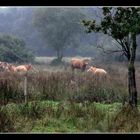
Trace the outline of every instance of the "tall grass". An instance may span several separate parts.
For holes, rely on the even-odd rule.
[[[127,89],[123,83],[119,78],[118,80],[118,74],[115,80],[115,77],[109,76],[105,79],[100,79],[91,74],[78,72],[73,73],[69,71],[47,72],[40,71],[40,72],[33,73],[29,73],[27,76],[27,85],[28,101],[35,100],[49,100],[58,101],[71,100],[76,102],[93,101],[109,103],[117,102],[121,102],[126,99],[127,93]],[[1,75],[0,82],[0,92],[1,94],[0,99],[1,103],[7,104],[9,102],[15,102],[19,103],[24,101],[24,94],[23,89],[24,85],[24,76],[19,74],[6,73],[2,73]]]

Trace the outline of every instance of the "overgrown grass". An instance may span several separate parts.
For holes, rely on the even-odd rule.
[[[120,80],[116,80],[111,77],[107,77],[106,79],[100,79],[91,74],[87,73],[83,73],[77,72],[75,74],[69,71],[57,72],[44,72],[40,71],[40,72],[33,73],[29,73],[27,76],[27,87],[28,101],[39,100],[48,100],[59,101],[70,100],[78,102],[90,101],[93,102],[93,101],[105,103],[123,102],[123,101],[127,100],[127,89],[124,84]],[[6,104],[10,102],[14,102],[19,103],[24,102],[24,75],[8,73],[2,73],[1,75],[2,79],[0,79],[0,92],[1,94],[0,99],[1,103]]]
[[[97,130],[103,132],[101,131],[106,131],[108,126],[104,126],[109,124],[104,124],[105,118],[106,120],[106,114],[110,113],[115,111],[110,109],[111,107],[107,105],[102,105],[98,103],[79,103],[63,102],[43,101],[38,102],[30,102],[27,104],[9,104],[3,107],[4,112],[5,110],[6,118],[4,116],[2,117],[9,121],[9,118],[7,118],[8,115],[11,119],[8,128],[10,128],[12,123],[13,130],[15,130],[15,132],[52,132],[50,133],[57,132],[87,132],[91,131],[93,132]],[[113,106],[119,109],[120,104],[114,104]],[[1,132],[5,131],[5,129],[2,130],[2,126],[1,128]],[[1,123],[1,125],[7,126],[5,125]],[[110,111],[108,113],[106,111]]]
[[[77,103],[65,101],[66,102],[43,101],[37,101],[35,102],[30,102],[27,104],[14,104],[14,103],[1,107],[0,114],[4,114],[0,119],[1,123],[0,124],[0,132],[24,132],[39,133],[37,132],[44,133],[80,133],[80,132],[84,133],[88,132],[92,133],[115,132],[119,132],[123,133],[128,132],[132,133],[133,132],[140,132],[140,115],[139,110],[133,110],[128,106],[123,106],[119,103],[107,104],[103,104],[94,102],[92,103],[88,102],[82,103]],[[140,109],[140,107],[137,108]]]

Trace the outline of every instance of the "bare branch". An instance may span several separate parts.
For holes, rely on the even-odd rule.
[[[114,42],[113,42],[115,46],[119,49],[123,49],[119,46]],[[115,39],[115,41],[116,41],[116,40]]]
[[[122,47],[124,51],[125,56],[129,59],[130,55],[129,47],[127,43],[124,43],[125,41],[124,42],[121,40],[116,39],[116,40]]]
[[[124,44],[122,40],[119,41],[121,42],[122,46],[127,53],[129,53],[129,48],[127,44],[126,44],[124,40]]]
[[[104,53],[109,54],[119,52],[119,53],[123,52],[124,54],[124,50],[123,49],[115,50],[107,50],[102,46],[104,45],[98,45],[97,48],[101,49]]]
[[[121,42],[119,41],[121,40],[116,39],[117,42],[122,46]]]

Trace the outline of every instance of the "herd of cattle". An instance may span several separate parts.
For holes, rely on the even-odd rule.
[[[26,72],[32,69],[32,65],[31,64],[27,65],[22,65],[16,66],[12,64],[5,62],[0,62],[0,68],[2,71],[13,72]]]
[[[87,67],[87,66],[89,63],[90,59],[81,59],[73,58],[70,63],[71,63],[71,67],[73,72],[75,68],[76,69],[81,69],[81,71],[85,71]],[[93,68],[93,66],[89,66],[89,69],[88,67],[87,72],[90,72],[96,75],[106,75],[107,73],[104,69],[98,68],[94,66]]]
[[[94,66],[95,67],[91,66],[88,66],[88,69],[87,66],[88,65],[90,60],[89,59],[85,59],[73,58],[72,60],[71,58],[70,65],[73,72],[75,69],[79,69],[79,70],[83,71],[87,70],[85,71],[90,72],[97,75],[106,75],[107,73],[104,69],[98,68]],[[5,70],[3,71],[14,72],[28,72],[28,71],[33,69],[33,66],[30,64],[26,65],[22,65],[16,66],[12,64],[5,62],[0,62],[0,69]]]

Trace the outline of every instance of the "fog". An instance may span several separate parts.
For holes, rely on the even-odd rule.
[[[86,34],[85,29],[79,21],[77,21],[79,25],[79,27],[76,25],[69,36],[64,34],[64,37],[59,39],[57,37],[54,39],[51,38],[51,33],[57,33],[60,28],[55,28],[55,22],[49,23],[49,20],[47,24],[47,16],[52,13],[50,11],[50,13],[45,9],[51,9],[53,8],[43,7],[0,7],[0,34],[4,34],[11,35],[24,40],[28,49],[33,51],[36,56],[56,56],[56,51],[54,50],[52,42],[54,42],[59,45],[60,44],[64,46],[63,55],[64,56],[88,56],[93,57],[100,58],[103,56],[101,51],[97,48],[97,45],[102,44],[106,47],[112,47],[112,38],[109,37],[105,35],[98,33],[94,33]],[[74,11],[81,14],[82,15],[84,19],[95,19],[98,21],[102,20],[101,19],[101,8],[97,7],[85,7],[81,8],[60,8],[64,10],[60,12],[60,16],[63,16],[66,11],[67,13],[67,9]],[[71,18],[67,16],[67,20],[60,20],[59,26],[61,26],[65,21],[69,23],[69,22]],[[45,12],[46,18],[44,18],[44,19],[40,17],[41,12]],[[69,27],[64,29],[66,33],[67,32],[71,30]],[[108,56],[104,55],[109,58],[115,56],[113,55]],[[38,28],[39,25],[43,26],[45,28]],[[40,34],[44,31],[44,37]],[[53,21],[53,16],[49,18]],[[59,21],[59,13],[58,15],[58,20],[55,21]],[[49,29],[50,26],[50,34],[48,33]],[[140,42],[138,37],[138,39],[138,45]],[[72,13],[74,17],[76,14]],[[39,20],[36,23],[35,20]],[[65,41],[65,44],[61,43]],[[39,11],[40,13],[36,13]],[[63,29],[59,32],[63,31]],[[139,53],[136,54],[139,55]]]

